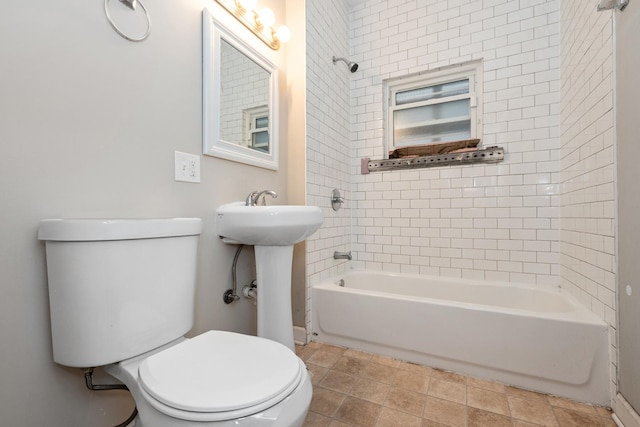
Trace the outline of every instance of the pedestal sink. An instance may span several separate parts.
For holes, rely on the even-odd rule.
[[[236,244],[254,245],[258,291],[257,305],[258,327],[258,336],[278,341],[295,351],[294,347],[291,302],[291,280],[293,245],[306,239],[322,225],[323,217],[320,207],[310,206],[277,205],[265,206],[246,206],[243,201],[220,206],[216,211],[217,217],[216,225],[217,233],[225,243]]]

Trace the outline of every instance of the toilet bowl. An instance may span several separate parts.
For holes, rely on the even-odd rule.
[[[221,331],[210,331],[190,339],[181,338],[161,348],[125,361],[105,367],[106,372],[123,382],[133,394],[142,422],[136,420],[136,427],[247,426],[299,426],[303,424],[312,395],[312,388],[310,376],[303,362],[286,347],[276,342],[256,337]]]
[[[191,338],[183,337],[193,326],[197,248],[203,222],[196,218],[138,220],[42,220],[37,237],[45,242],[46,251],[53,352],[54,362],[65,366],[83,368],[104,367],[105,371],[126,385],[135,400],[138,411],[135,427],[205,427],[209,426],[298,427],[303,424],[311,400],[312,388],[309,374],[303,362],[286,346],[268,339],[223,331],[209,331]]]

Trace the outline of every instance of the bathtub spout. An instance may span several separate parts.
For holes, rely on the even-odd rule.
[[[352,258],[351,251],[348,252],[344,252],[334,251],[333,258],[337,260],[339,259],[343,259],[352,260]]]

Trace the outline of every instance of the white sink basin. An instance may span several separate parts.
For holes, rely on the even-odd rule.
[[[280,205],[262,206],[245,206],[245,202],[236,202],[220,206],[216,211],[217,217],[216,225],[218,234],[225,243],[231,243],[264,246],[287,246],[303,241],[313,233],[321,226],[323,219],[322,211],[319,207],[313,206]]]
[[[258,286],[257,309],[257,328],[258,336],[280,342],[295,352],[291,306],[291,280],[293,244],[303,241],[321,226],[323,219],[320,207],[308,206],[274,205],[270,206],[246,206],[243,201],[220,206],[216,211],[217,217],[216,223],[217,233],[225,243],[254,245],[256,268],[256,279]]]

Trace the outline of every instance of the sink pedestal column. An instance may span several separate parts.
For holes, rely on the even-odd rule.
[[[281,246],[265,246],[255,245],[255,251],[256,271],[258,291],[257,304],[257,327],[258,336],[276,341],[288,347],[295,352],[293,333],[291,298],[291,283],[292,267],[293,245]]]

